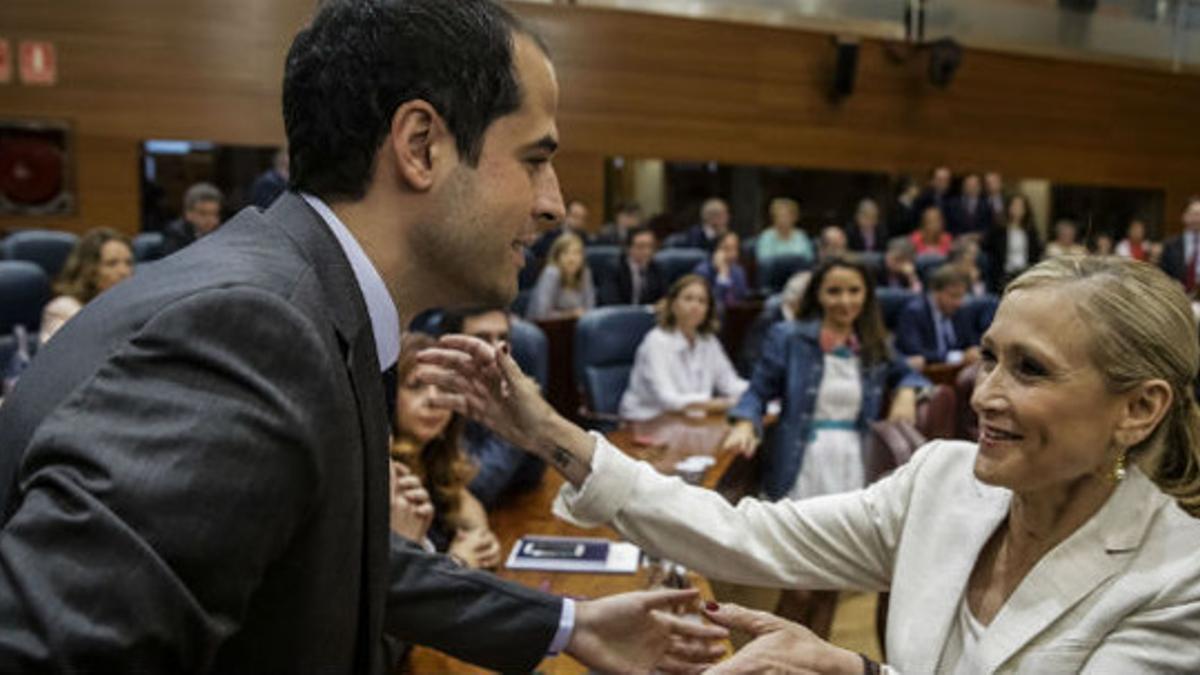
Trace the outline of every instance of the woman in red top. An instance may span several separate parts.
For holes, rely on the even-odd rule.
[[[1127,232],[1126,238],[1120,241],[1114,250],[1117,255],[1145,262],[1154,262],[1157,257],[1157,245],[1153,242],[1146,239],[1146,226],[1144,221],[1140,219],[1134,219],[1130,222]]]
[[[911,240],[918,255],[929,253],[936,253],[944,256],[948,255],[952,241],[951,235],[945,232],[943,214],[937,206],[931,206],[922,211],[920,226],[911,236]]]

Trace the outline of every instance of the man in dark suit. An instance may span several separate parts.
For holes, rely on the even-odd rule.
[[[536,38],[503,8],[487,0],[365,0],[326,4],[289,50],[282,93],[294,188],[264,213],[248,208],[219,231],[90,303],[41,354],[0,411],[0,672],[387,672],[384,635],[429,646],[495,669],[530,671],[547,652],[562,649],[599,671],[644,670],[667,658],[688,658],[670,638],[698,630],[655,610],[683,595],[629,594],[577,604],[464,570],[389,535],[388,424],[381,372],[397,362],[400,327],[429,306],[512,300],[524,242],[539,220],[557,220],[563,212],[554,168],[556,85],[552,66]]]
[[[714,197],[706,200],[702,205],[700,213],[701,222],[686,231],[680,243],[682,247],[698,248],[711,251],[722,236],[729,230],[730,222],[730,214],[728,206],[724,200]]]
[[[867,198],[860,201],[856,209],[855,216],[851,223],[846,227],[846,233],[849,250],[859,252],[882,252],[886,250],[889,237],[887,228],[880,220],[879,208],[874,200]]]
[[[599,291],[599,301],[601,305],[632,305],[653,304],[663,297],[666,291],[665,279],[661,270],[653,259],[657,246],[656,238],[652,230],[642,225],[629,231],[624,252],[619,260],[615,274],[609,274]]]
[[[950,200],[948,208],[949,219],[948,224],[952,235],[958,236],[966,234],[983,234],[990,228],[992,220],[992,209],[982,193],[982,185],[978,174],[969,174],[963,178],[960,195]]]
[[[942,213],[944,221],[949,222],[951,197],[950,192],[952,180],[952,174],[950,168],[945,166],[937,166],[930,172],[928,182],[926,187],[914,203],[914,211],[917,217],[916,222],[916,228],[920,228],[920,217],[929,207],[937,207]]]
[[[185,193],[183,203],[183,216],[165,225],[163,231],[163,255],[169,255],[189,245],[198,239],[213,232],[220,224],[223,195],[217,187],[209,183],[198,183],[189,187]]]
[[[642,224],[643,219],[640,205],[636,202],[630,201],[622,204],[618,207],[613,222],[603,225],[600,231],[591,243],[602,245],[613,245],[618,246],[622,245],[627,241],[629,232]]]
[[[277,149],[272,160],[272,166],[256,178],[250,189],[251,199],[251,204],[262,209],[268,208],[287,188],[289,169],[287,147]]]
[[[902,354],[912,358],[911,362],[922,367],[927,364],[942,363],[975,362],[979,357],[979,336],[969,317],[961,311],[970,282],[964,274],[952,266],[946,265],[937,269],[929,280],[930,293],[913,298],[903,309],[897,323],[895,342],[897,350]]]
[[[1160,266],[1169,275],[1181,282],[1189,293],[1195,292],[1200,283],[1200,194],[1189,198],[1182,216],[1183,231],[1180,235],[1165,240]]]

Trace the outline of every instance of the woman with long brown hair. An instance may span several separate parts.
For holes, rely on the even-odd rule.
[[[783,408],[773,442],[763,450],[760,493],[766,500],[799,499],[860,489],[866,481],[861,449],[869,423],[882,417],[885,390],[896,388],[888,418],[915,420],[915,388],[928,384],[923,377],[911,371],[905,361],[892,355],[886,341],[886,333],[867,269],[859,262],[843,258],[826,260],[815,270],[802,299],[797,321],[777,323],[767,336],[749,388],[729,414],[735,423],[723,446],[749,457],[754,455],[762,434],[762,419],[768,402],[781,398]],[[836,601],[836,593],[814,593],[800,603],[791,597],[789,605],[803,604],[804,621],[819,634],[828,634]],[[736,588],[738,598],[750,597],[764,609],[773,609],[779,591],[758,591],[748,595]]]
[[[84,306],[98,295],[133,274],[134,256],[129,239],[109,228],[95,228],[86,233],[71,251],[54,285],[56,296],[44,309],[41,325],[40,341],[44,343]]]
[[[405,335],[397,368],[395,431],[391,452],[393,488],[402,476],[411,474],[420,480],[428,494],[433,507],[433,520],[408,514],[393,504],[392,529],[398,533],[451,556],[468,568],[494,568],[500,565],[500,547],[488,524],[486,512],[466,488],[476,470],[462,447],[463,417],[431,404],[438,393],[436,385],[423,383],[416,376],[417,352],[435,344],[433,338],[420,333]]]

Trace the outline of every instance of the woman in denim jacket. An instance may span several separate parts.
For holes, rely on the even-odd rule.
[[[762,436],[762,418],[768,402],[781,398],[783,410],[772,439],[763,453],[760,492],[765,499],[800,499],[858,489],[864,485],[863,442],[870,422],[880,419],[886,390],[895,391],[887,418],[915,420],[916,389],[930,383],[891,354],[868,271],[858,262],[839,258],[824,262],[814,273],[802,299],[797,321],[777,323],[770,329],[747,390],[730,413],[734,426],[724,442],[725,448],[752,458]],[[784,611],[807,623],[819,634],[828,633],[837,594],[820,592],[803,596],[803,610],[785,607],[797,604],[802,596],[784,597]],[[743,599],[771,610],[777,594],[761,590],[731,589]]]

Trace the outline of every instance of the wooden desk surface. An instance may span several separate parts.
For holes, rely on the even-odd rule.
[[[718,455],[719,445],[728,427],[722,417],[695,419],[678,416],[666,416],[649,422],[632,423],[608,435],[609,440],[617,447],[635,457],[646,460],[665,473],[673,473],[674,464],[691,454],[717,456],[718,462],[706,471],[702,480],[703,485],[712,488],[733,459],[731,455]],[[564,480],[550,468],[538,489],[508,501],[490,514],[490,523],[504,550],[506,556],[515,542],[525,534],[621,538],[609,527],[587,530],[576,527],[555,518],[551,512],[551,504]],[[594,598],[649,588],[651,582],[649,569],[644,567],[633,575],[565,573],[500,569],[497,576],[555,594],[582,599]],[[489,671],[462,662],[430,649],[415,648],[406,671],[419,674],[448,673],[485,673]],[[538,671],[552,674],[585,673],[586,669],[569,656],[558,656],[541,662]],[[689,578],[706,599],[712,597],[706,580],[693,573]]]

